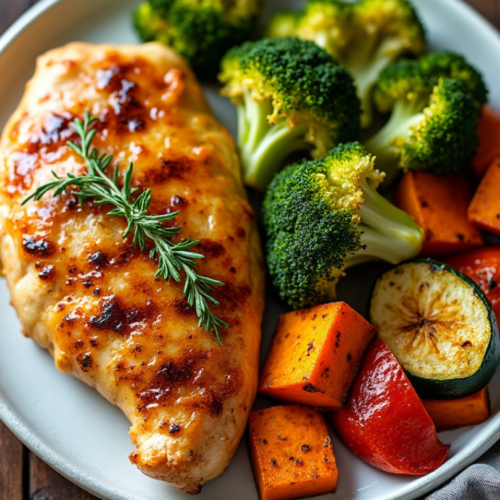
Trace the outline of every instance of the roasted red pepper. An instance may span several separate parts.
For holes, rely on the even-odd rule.
[[[465,274],[477,283],[490,301],[494,312],[499,322],[500,320],[500,246],[492,246],[466,252],[454,256],[447,259],[446,263],[455,269]]]
[[[434,424],[398,362],[383,340],[377,338],[369,347],[344,409],[329,415],[335,432],[358,457],[375,467],[384,471],[397,474],[424,475],[437,469],[446,459],[449,447],[444,445],[437,436]]]

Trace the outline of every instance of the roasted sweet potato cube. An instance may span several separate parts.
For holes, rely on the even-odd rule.
[[[483,178],[474,196],[468,209],[468,216],[470,221],[483,228],[500,236],[500,195],[499,191],[500,185],[500,159],[497,159],[491,164]]]
[[[475,157],[471,163],[472,170],[479,176],[483,175],[496,157],[500,156],[500,114],[490,106],[483,106],[482,115],[479,121],[478,126],[479,146]]]
[[[488,419],[490,415],[490,402],[487,387],[480,391],[467,397],[453,400],[424,400],[422,401],[429,415],[434,422],[437,431],[444,431],[472,425],[477,425]]]
[[[473,195],[469,179],[463,174],[440,176],[426,172],[409,172],[404,175],[397,188],[394,197],[394,204],[412,216],[423,229],[425,236],[423,245],[420,255],[428,257],[438,257],[463,251],[483,245],[484,241],[480,232],[468,219],[467,210]]]
[[[325,410],[337,410],[341,408],[357,372],[364,353],[368,346],[375,332],[375,328],[344,302],[335,302],[289,313],[281,316],[272,346],[262,372],[259,388],[261,394],[285,401],[305,404]]]
[[[251,412],[249,423],[249,435],[251,456],[254,472],[261,500],[288,500],[336,491],[338,473],[330,437],[323,415],[317,411],[302,405],[291,405],[289,406],[279,406]]]

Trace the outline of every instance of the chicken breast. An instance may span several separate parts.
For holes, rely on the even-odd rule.
[[[129,458],[144,474],[170,483],[186,493],[198,493],[205,482],[221,474],[228,465],[241,438],[256,391],[261,320],[263,309],[263,264],[254,215],[243,189],[235,147],[229,133],[213,118],[198,84],[182,58],[160,44],[116,47],[76,43],[51,51],[39,58],[36,73],[28,85],[23,100],[3,132],[0,147],[1,258],[15,308],[25,333],[52,354],[57,368],[94,387],[111,402],[119,406],[131,422],[130,436],[136,448]],[[105,216],[111,206],[95,206],[91,200],[79,207],[73,191],[56,198],[50,192],[39,202],[21,203],[34,189],[52,179],[51,171],[61,175],[86,173],[85,162],[65,144],[78,138],[70,124],[77,117],[83,117],[85,109],[99,118],[94,145],[112,155],[122,174],[129,162],[134,162],[133,186],[152,189],[153,201],[149,210],[158,215],[180,210],[174,222],[182,227],[176,238],[201,240],[195,250],[206,255],[197,268],[199,273],[226,283],[213,292],[221,304],[212,311],[230,325],[222,329],[223,345],[218,344],[214,334],[198,327],[198,317],[183,297],[183,284],[154,277],[158,264],[122,236],[126,227],[124,218]]]

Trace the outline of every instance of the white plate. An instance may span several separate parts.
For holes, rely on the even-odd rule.
[[[78,485],[102,498],[117,500],[180,500],[188,497],[163,483],[147,478],[129,463],[127,456],[133,449],[128,436],[128,422],[118,409],[109,404],[90,388],[56,370],[49,355],[21,335],[19,323],[9,301],[8,292],[3,278],[0,282],[0,417],[26,445],[50,465]],[[92,42],[134,43],[136,39],[131,28],[130,13],[139,0],[42,0],[19,20],[0,40],[0,127],[4,124],[19,102],[26,82],[33,72],[36,56],[49,49],[73,40]],[[500,436],[500,372],[490,386],[494,417],[480,426],[442,434],[443,441],[451,444],[449,459],[440,469],[425,477],[417,479],[386,474],[369,467],[351,454],[338,440],[333,440],[339,471],[339,482],[336,494],[323,496],[317,499],[334,498],[338,500],[411,500],[440,485],[478,457]],[[500,65],[497,61],[500,50],[500,38],[492,27],[467,6],[456,0],[414,0],[425,23],[433,47],[453,49],[466,55],[483,71],[490,88],[492,104],[500,109]],[[219,478],[209,483],[198,497],[202,500],[258,500],[245,441],[243,441],[227,471]],[[339,288],[339,297],[363,312],[377,265],[352,269]],[[214,110],[224,124],[234,131],[235,115],[231,106],[218,96],[215,89],[205,89]],[[265,319],[262,359],[267,351],[281,306],[270,299]],[[268,10],[302,5],[302,0],[268,0]],[[270,401],[257,401],[258,406],[270,405]]]

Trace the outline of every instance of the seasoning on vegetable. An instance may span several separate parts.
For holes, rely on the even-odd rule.
[[[473,195],[468,178],[462,174],[439,176],[425,172],[409,172],[404,175],[397,188],[394,197],[394,204],[414,217],[417,223],[424,229],[425,237],[420,256],[437,257],[470,249],[484,244],[480,231],[467,219],[467,209]]]
[[[323,415],[319,412],[302,405],[276,406],[263,410],[256,410],[251,413],[249,423],[249,440],[253,468],[261,500],[289,500],[332,492],[336,489],[338,472],[331,442]],[[270,444],[263,446],[264,441]]]
[[[336,410],[341,408],[359,367],[362,358],[375,332],[375,328],[344,302],[335,302],[292,312],[281,316],[271,349],[263,369],[259,389],[260,394],[273,397],[280,400],[305,404],[327,410]]]

